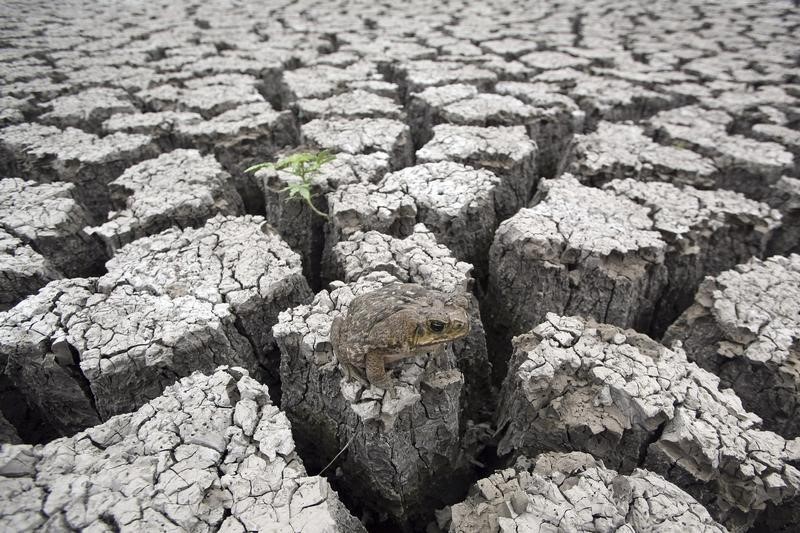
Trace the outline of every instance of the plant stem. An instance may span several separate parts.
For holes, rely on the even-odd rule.
[[[324,217],[325,219],[329,219],[329,218],[328,214],[322,212],[315,207],[311,201],[309,201],[308,204],[313,211],[314,212],[320,216]]]

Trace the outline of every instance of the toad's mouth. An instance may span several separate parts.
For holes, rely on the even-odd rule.
[[[421,336],[416,339],[415,346],[418,349],[427,347],[431,347],[444,344],[458,340],[466,336],[469,332],[469,327],[460,331],[455,332],[446,338],[426,336]]]

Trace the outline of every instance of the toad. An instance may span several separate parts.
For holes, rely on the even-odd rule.
[[[455,295],[425,288],[417,284],[406,283],[387,285],[375,291],[361,295],[353,299],[345,317],[339,316],[333,320],[330,335],[334,353],[342,366],[348,379],[356,378],[366,385],[373,385],[393,392],[392,381],[385,368],[386,364],[443,348],[444,343],[462,338],[469,333],[469,302],[464,295]]]

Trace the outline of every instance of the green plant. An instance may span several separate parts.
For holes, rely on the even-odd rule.
[[[324,150],[319,152],[300,152],[292,154],[273,163],[269,162],[260,163],[247,168],[244,172],[255,172],[262,169],[269,168],[277,170],[285,170],[299,178],[299,182],[290,183],[285,187],[276,192],[288,192],[287,201],[299,197],[307,203],[314,213],[327,219],[328,215],[317,209],[312,202],[312,186],[311,177],[318,172],[322,165],[334,160],[335,156]]]

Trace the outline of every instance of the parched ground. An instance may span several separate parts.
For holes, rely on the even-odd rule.
[[[0,528],[4,531],[451,531],[794,531],[800,518],[800,14],[797,1],[404,2],[117,2],[0,0]],[[391,365],[396,395],[347,380],[330,347],[330,324],[359,295],[398,281],[465,296],[470,303],[470,335],[439,350]],[[324,148],[336,156],[312,177],[313,209],[284,190],[297,179],[286,170],[243,171],[255,163]]]

